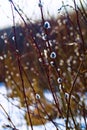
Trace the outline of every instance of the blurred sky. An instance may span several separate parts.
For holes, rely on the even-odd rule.
[[[41,18],[40,15],[40,10],[38,6],[39,0],[13,0],[14,4],[17,6],[19,6],[28,17],[33,20],[36,20]],[[8,26],[12,26],[13,22],[12,21],[12,15],[11,6],[9,0],[0,0],[0,28],[2,28]],[[62,1],[66,2],[64,3],[66,4],[73,5],[73,0],[42,0],[43,6],[43,8],[45,16],[47,16],[47,11],[49,11],[49,13],[52,17],[52,15],[55,16],[56,16],[58,12],[58,7],[59,9],[62,5]],[[17,13],[14,10],[16,23],[18,23],[22,21]],[[77,1],[78,4],[79,2],[79,0],[75,0]]]

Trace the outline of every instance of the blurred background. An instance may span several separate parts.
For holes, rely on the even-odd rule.
[[[17,7],[21,9],[22,11],[23,9],[24,14],[28,16],[27,17],[33,21],[36,21],[37,19],[41,19],[40,9],[38,7],[39,0],[13,0],[13,1],[16,6]],[[51,16],[56,17],[58,14],[58,9],[61,8],[62,4],[63,1],[67,6],[67,4],[73,6],[74,4],[73,5],[73,0],[42,0],[42,2],[44,9],[43,7],[44,13],[46,18],[48,18],[48,14],[50,18]],[[9,0],[0,0],[0,28],[1,28],[5,27],[4,28],[8,26],[12,26],[13,22],[12,21],[12,15],[11,6]],[[19,16],[16,12],[15,10],[15,15],[16,23],[21,23],[22,21]],[[78,6],[80,2],[79,1],[79,0],[76,0],[77,4]],[[81,1],[84,3],[83,0]],[[84,0],[85,1],[87,0]]]
[[[11,119],[18,129],[31,130],[30,123],[28,120],[28,115],[24,98],[23,93],[23,87],[20,76],[19,70],[18,59],[18,55],[20,58],[20,66],[22,66],[22,73],[24,84],[25,93],[28,101],[28,106],[31,113],[30,114],[34,128],[34,130],[40,130],[38,129],[47,130],[51,129],[53,130],[57,130],[56,127],[60,130],[66,130],[67,109],[69,93],[75,77],[78,73],[78,75],[72,95],[71,106],[72,113],[70,115],[70,120],[72,116],[74,121],[70,121],[70,130],[74,129],[74,125],[79,129],[84,130],[86,129],[86,122],[87,90],[87,30],[87,12],[86,10],[87,0],[76,0],[76,5],[78,8],[78,17],[81,29],[81,33],[78,24],[77,16],[74,3],[74,0],[42,0],[44,20],[41,17],[41,11],[39,6],[39,0],[13,0],[14,5],[17,7],[15,8],[11,8],[11,3],[8,1],[12,1],[12,0],[0,0],[0,83],[0,130],[8,130],[13,129],[11,122],[9,123],[8,114],[12,118]],[[18,14],[17,9],[21,15],[29,26],[24,25],[23,21]],[[12,9],[13,9],[15,22],[16,27],[13,27],[13,20]],[[46,113],[41,105],[38,101],[39,99],[47,112]],[[83,63],[79,72],[78,72],[79,64]],[[49,81],[51,85],[52,91],[49,87]],[[49,114],[52,120],[51,121],[47,114]],[[42,61],[43,58],[45,65],[45,68]],[[54,98],[55,99],[56,97],[57,107]],[[48,79],[46,74],[48,71]],[[84,62],[83,61],[83,57],[85,57]],[[55,98],[52,97],[54,93]],[[84,46],[82,45],[84,40]],[[37,109],[37,108],[39,108],[39,113]],[[16,41],[17,43],[17,49],[16,46]],[[36,92],[34,94],[33,90]],[[64,114],[62,115],[60,111]],[[74,122],[77,124],[72,124]],[[83,40],[82,39],[83,35]]]

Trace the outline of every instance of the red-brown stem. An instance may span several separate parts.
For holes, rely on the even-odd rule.
[[[71,88],[69,93],[68,106],[67,111],[67,115],[66,126],[66,130],[68,129],[69,116],[70,108],[71,101],[71,97],[73,90],[75,86],[76,81],[78,77],[79,73],[83,63],[83,62],[82,60],[80,64],[76,75]]]
[[[15,129],[16,129],[16,127],[12,121],[10,117],[2,105],[0,103],[0,106],[3,110],[7,116],[7,118]]]
[[[30,115],[29,108],[26,95],[25,90],[23,77],[22,73],[22,69],[21,65],[19,52],[15,52],[17,53],[17,59],[19,71],[21,81],[23,90],[23,94],[25,102],[27,108],[29,123],[30,121],[31,129],[33,130],[33,127]],[[11,8],[12,12],[13,20],[14,32],[15,42],[15,46],[16,50],[18,50],[16,36],[15,24],[15,20],[14,16],[13,7],[12,6],[15,4],[11,3]]]
[[[77,8],[76,2],[77,1],[73,0],[74,2],[75,9],[76,13],[76,16],[77,20],[76,18],[79,30],[79,32],[82,42],[82,47],[83,53],[85,56],[85,45],[84,38],[83,37],[81,28],[79,20],[79,16]]]

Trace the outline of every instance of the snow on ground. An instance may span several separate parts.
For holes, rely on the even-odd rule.
[[[7,98],[6,97],[7,91],[5,86],[3,85],[5,84],[0,84],[0,103],[4,108],[9,115],[12,121],[17,128],[19,130],[24,129],[22,130],[27,130],[26,123],[24,119],[24,112],[23,110],[25,109],[19,109],[15,106],[19,106],[19,99],[15,98],[13,101],[10,97],[9,99]],[[9,130],[7,129],[2,127],[2,126],[7,125],[9,125],[9,123],[7,119],[7,116],[1,107],[0,108],[0,130]],[[55,126],[50,122],[49,122],[45,124],[45,127],[41,125],[40,126],[36,126],[32,127],[35,129],[33,130],[45,130],[46,127],[46,130],[51,130],[49,129],[54,130],[56,130]],[[59,129],[60,130],[65,130],[65,119],[55,119],[54,121],[57,125]],[[81,130],[85,130],[85,127],[83,118],[81,119],[77,118],[78,122],[81,122]],[[50,94],[47,95],[48,96],[52,98]],[[30,130],[31,130],[30,126],[29,129]],[[46,94],[44,95],[46,96]],[[85,98],[87,99],[87,97]],[[87,100],[85,101],[87,102]]]
[[[26,123],[23,116],[24,114],[24,113],[23,109],[18,109],[15,105],[20,105],[19,104],[19,102],[17,98],[16,98],[13,100],[9,98],[10,99],[6,99],[7,90],[6,89],[3,83],[2,85],[1,83],[0,88],[0,103],[4,108],[8,114],[9,114],[11,119],[14,124],[19,130],[24,129],[22,130],[27,130]],[[0,108],[0,130],[8,130],[8,129],[1,127],[4,125],[9,125],[9,123],[7,119],[7,116],[1,107]],[[33,126],[34,130],[45,130],[45,129],[46,126],[46,130],[51,130],[49,129],[54,130],[56,130],[55,126],[50,122],[46,123],[46,124],[44,128],[44,126],[40,125],[41,126],[34,126],[34,128]],[[58,119],[54,121],[57,122],[58,122],[59,125],[62,130],[64,130],[64,128],[63,124],[65,123],[63,119]],[[30,130],[31,130],[30,126],[29,129]],[[12,104],[16,104],[14,105]]]

